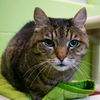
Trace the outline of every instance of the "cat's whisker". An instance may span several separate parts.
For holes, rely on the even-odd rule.
[[[40,66],[39,66],[38,66],[35,70],[31,71],[31,72],[27,78],[28,80],[33,74]],[[41,65],[42,66],[46,63],[45,61],[45,63]]]
[[[89,62],[85,61],[84,60],[82,64],[86,64],[88,67],[88,65],[93,67],[97,66],[96,65],[92,63],[91,65]],[[86,67],[88,71],[90,71],[89,68]]]
[[[55,61],[54,59],[49,59],[47,60],[51,62],[51,63]]]
[[[74,71],[76,71],[77,68],[74,66],[73,66],[70,68]],[[79,81],[79,76],[78,75],[76,76]]]
[[[80,67],[81,66],[83,65],[86,70],[89,71],[90,71],[89,67],[86,65],[88,64],[82,63],[81,63]],[[84,67],[82,67],[82,68],[83,68]]]
[[[89,52],[92,53],[96,53],[96,51],[90,50],[88,50],[88,54]]]
[[[32,68],[33,70],[31,70],[31,73],[29,70],[30,73],[28,77],[26,79],[28,80],[37,69],[47,63],[49,60],[47,60],[41,63],[36,65],[37,67],[34,69],[34,67]],[[40,66],[40,64],[41,64],[41,65]]]
[[[85,72],[84,68],[80,67],[80,70],[83,71],[85,78],[89,79],[90,78],[86,71]]]
[[[34,70],[34,71],[38,68],[40,64],[36,64],[38,65],[34,65],[34,66],[29,68],[23,76],[24,78],[30,71]],[[34,69],[34,67],[35,67],[35,68]]]
[[[76,75],[76,80],[79,80],[79,78],[78,74],[74,74]],[[71,66],[72,70],[77,71],[72,67]]]
[[[86,61],[82,61],[82,62],[92,66],[96,66],[94,64],[90,64],[90,63]]]
[[[90,78],[89,77],[85,70],[81,68],[83,67],[80,65],[80,70],[84,72],[82,73],[86,74],[84,75],[86,78]],[[83,64],[83,66],[84,66],[84,65]]]
[[[96,48],[92,47],[93,48],[88,49],[88,51],[94,51],[95,53]]]
[[[47,75],[48,76],[52,67],[51,66],[50,64]]]
[[[29,72],[34,70],[34,71],[47,62],[48,61],[44,61],[44,62],[37,64],[32,67],[27,71],[26,72],[23,76],[24,78]]]
[[[62,76],[63,80],[65,79],[64,74],[63,72],[63,78]]]
[[[26,79],[29,79],[36,70],[37,69],[41,66],[38,66],[38,67],[34,69],[34,67],[32,71],[31,69],[31,71],[27,78]],[[28,81],[29,80],[27,80],[27,81]]]
[[[43,71],[47,69],[45,68],[48,66],[46,66],[42,68],[38,73],[30,85],[30,88],[32,86],[34,82]]]
[[[76,76],[76,80],[79,80],[80,79],[77,73],[74,75]]]
[[[77,71],[81,74],[83,78],[85,78],[84,74],[80,68],[78,67],[76,67]]]

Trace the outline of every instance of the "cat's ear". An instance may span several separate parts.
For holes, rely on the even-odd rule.
[[[87,15],[86,8],[83,8],[79,10],[72,20],[74,24],[75,25],[79,28],[83,28],[85,24],[87,17]]]
[[[36,25],[41,26],[39,27],[44,27],[48,26],[50,22],[49,19],[42,9],[38,8],[35,8],[34,14],[34,18]]]

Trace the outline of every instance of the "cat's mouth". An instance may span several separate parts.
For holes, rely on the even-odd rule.
[[[56,64],[58,65],[54,66],[57,70],[61,71],[65,71],[65,70],[69,69],[69,66],[61,63],[62,64]]]
[[[56,65],[62,67],[65,66],[67,65],[61,63],[61,64]]]

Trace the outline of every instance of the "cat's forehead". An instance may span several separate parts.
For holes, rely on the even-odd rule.
[[[53,28],[53,31],[51,35],[53,35],[50,37],[56,38],[60,38],[58,37],[63,38],[69,38],[70,36],[70,38],[77,37],[78,33],[77,35],[78,31],[76,28],[73,28],[74,26],[72,22],[72,19],[59,19],[55,18],[57,19],[53,18],[50,18],[50,22]],[[49,33],[49,35],[50,35],[50,34]],[[72,36],[73,37],[71,37],[71,36]]]
[[[68,19],[60,18],[62,19],[58,18],[49,18],[50,22],[51,25],[56,28],[57,27],[71,27],[72,25],[72,19]]]
[[[86,36],[86,33],[85,33],[76,27],[72,25],[69,27],[65,25],[58,25],[59,24],[57,23],[53,24],[53,25],[57,24],[57,25],[56,27],[55,25],[52,31],[53,32],[48,32],[45,37],[46,38],[53,40],[60,41],[66,41],[66,42],[74,39],[77,40],[81,41],[85,41],[86,39],[85,40]]]

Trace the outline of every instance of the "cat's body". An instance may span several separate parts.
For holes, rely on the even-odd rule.
[[[31,94],[33,98],[33,100],[41,100],[42,97],[56,85],[60,82],[67,81],[69,81],[73,75],[76,70],[76,67],[80,62],[83,57],[86,53],[88,46],[88,41],[85,29],[83,23],[83,26],[75,26],[74,23],[73,19],[61,19],[47,18],[47,17],[41,9],[37,8],[35,11],[35,22],[30,22],[23,27],[13,38],[8,45],[3,55],[2,60],[1,69],[2,67],[2,73],[5,77],[13,86],[22,91],[25,91]],[[73,46],[74,44],[74,47],[77,42],[78,44],[74,48]],[[79,13],[83,13],[81,9]],[[76,17],[74,19],[75,20],[78,18]],[[83,12],[87,13],[84,11],[83,11]],[[79,16],[78,13],[77,16]]]

